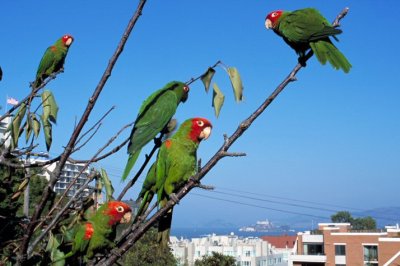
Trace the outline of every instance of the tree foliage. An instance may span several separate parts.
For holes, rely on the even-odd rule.
[[[236,265],[235,260],[235,258],[231,256],[224,255],[220,253],[214,252],[213,251],[211,255],[209,255],[203,256],[201,260],[196,260],[195,262],[195,266],[232,266]]]
[[[157,228],[152,228],[147,231],[141,239],[135,244],[134,248],[127,252],[122,261],[121,265],[142,266],[174,266],[178,263],[175,258],[169,249],[161,249],[158,247],[157,236]]]
[[[331,216],[331,221],[337,223],[350,223],[352,227],[353,230],[375,230],[377,227],[376,221],[370,216],[357,218],[353,218],[349,211],[340,211]]]

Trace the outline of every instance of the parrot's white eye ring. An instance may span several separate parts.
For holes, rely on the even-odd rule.
[[[279,14],[276,12],[275,12],[271,14],[271,17],[275,17]]]
[[[115,209],[119,212],[123,212],[124,210],[125,209],[121,206],[119,206]]]
[[[184,91],[187,92],[189,91],[189,87],[185,85],[183,88]]]
[[[203,125],[204,127],[204,122],[200,120],[198,121],[197,122],[198,126],[202,127]]]

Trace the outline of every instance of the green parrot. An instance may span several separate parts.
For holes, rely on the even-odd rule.
[[[168,200],[172,199],[179,202],[175,194],[197,171],[197,150],[201,141],[208,138],[211,133],[212,125],[206,118],[192,118],[184,121],[175,134],[164,142],[161,146],[157,157],[155,170],[156,174],[157,201],[160,208],[164,207]],[[165,216],[160,218],[158,229],[158,240],[162,249],[168,246],[172,215],[172,208]]]
[[[37,72],[35,81],[33,84],[33,88],[37,88],[42,84],[45,79],[54,73],[62,69],[64,65],[65,59],[67,55],[68,50],[74,39],[71,35],[65,35],[57,40],[55,44],[47,48],[40,62]]]
[[[341,69],[346,73],[350,72],[351,65],[344,55],[334,46],[329,37],[331,36],[337,41],[336,35],[342,33],[342,30],[335,28],[321,15],[319,11],[313,8],[306,8],[291,12],[279,10],[269,13],[266,18],[265,23],[266,28],[268,29],[272,28],[275,33],[282,37],[287,44],[299,54],[299,63],[303,66],[307,65],[305,56],[307,50],[311,49],[321,64],[325,65],[328,60],[335,70]]]
[[[97,210],[95,214],[86,221],[79,224],[76,230],[71,251],[61,258],[54,262],[60,261],[75,255],[77,254],[84,255],[84,259],[87,260],[91,259],[97,252],[103,249],[114,245],[112,238],[115,233],[117,223],[128,223],[130,220],[132,211],[129,205],[118,201],[110,201],[105,203]]]
[[[143,147],[150,141],[155,138],[157,134],[164,130],[175,113],[180,102],[185,102],[188,97],[189,88],[185,83],[177,81],[172,81],[166,85],[166,86],[150,95],[142,104],[132,130],[130,137],[130,141],[128,145],[128,151],[129,157],[122,176],[122,182],[126,179],[134,165]]]

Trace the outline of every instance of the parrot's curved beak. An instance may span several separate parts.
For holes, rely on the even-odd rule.
[[[132,213],[131,212],[127,212],[127,214],[126,212],[122,218],[121,218],[120,222],[121,224],[128,223],[130,222],[132,215]]]
[[[267,18],[265,22],[265,26],[267,29],[271,29],[273,27],[272,22],[272,21],[268,19]]]
[[[203,138],[204,140],[208,138],[210,136],[211,132],[211,127],[205,127],[201,132],[199,137],[202,141]]]
[[[66,46],[70,46],[72,44],[73,40],[73,38],[69,38],[65,43]]]

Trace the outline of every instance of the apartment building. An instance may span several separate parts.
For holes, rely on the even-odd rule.
[[[298,233],[297,244],[296,242],[297,255],[290,256],[290,262],[295,266],[342,266],[346,265],[351,266],[385,266],[400,265],[400,230],[399,226],[387,226],[384,230],[366,231],[352,231],[350,223],[320,223],[317,230],[312,232],[308,231],[302,233]]]
[[[293,250],[289,249],[284,252],[282,251],[278,251],[268,242],[256,237],[250,237],[242,238],[233,234],[227,235],[216,235],[214,234],[198,238],[186,239],[179,239],[172,236],[170,239],[172,252],[179,262],[179,265],[193,265],[196,260],[202,259],[203,256],[210,255],[214,252],[234,257],[238,266],[288,266],[288,257]]]
[[[75,178],[76,180],[69,190],[68,189],[67,196],[69,197],[73,196],[76,192],[86,181],[90,173],[89,167],[84,170],[85,164],[79,163],[74,163],[70,161],[67,161],[64,166],[60,175],[60,177],[54,188],[54,191],[59,194],[63,194],[66,190],[68,186],[72,183]],[[44,171],[43,175],[48,181],[50,178],[50,173],[54,171],[58,163],[57,162],[45,167],[45,171]],[[87,198],[91,193],[91,188],[87,187],[81,194],[81,198]]]

